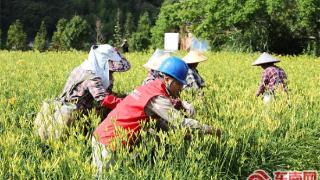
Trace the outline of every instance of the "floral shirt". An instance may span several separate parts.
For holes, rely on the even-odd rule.
[[[60,96],[62,101],[67,102],[71,102],[75,103],[78,109],[92,109],[96,104],[100,105],[104,98],[107,94],[111,94],[113,85],[113,80],[111,75],[110,78],[110,83],[109,87],[105,88],[100,77],[96,76],[89,71],[81,69],[82,68],[76,67],[71,73],[68,79],[62,94]]]
[[[147,77],[143,82],[142,85],[144,85],[154,80],[155,80],[155,79],[160,77],[160,72],[155,70],[150,70]]]
[[[287,76],[284,70],[281,68],[274,65],[267,68],[263,71],[261,80],[257,93],[257,95],[263,94],[266,91],[273,92],[275,89],[277,85],[282,84],[285,91],[287,91],[286,83],[287,79]]]
[[[184,85],[184,89],[194,88],[195,89],[200,89],[205,86],[205,83],[201,76],[199,74],[196,68],[190,68],[189,67],[188,72],[186,79],[187,83],[188,84]]]

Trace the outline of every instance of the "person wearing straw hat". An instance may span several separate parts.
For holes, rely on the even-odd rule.
[[[102,114],[104,108],[113,109],[122,99],[117,97],[112,93],[113,82],[114,84],[113,75],[114,72],[124,72],[130,69],[130,63],[113,47],[107,44],[100,45],[93,45],[90,50],[88,57],[81,65],[73,69],[67,81],[61,94],[57,99],[53,101],[55,105],[54,109],[55,109],[54,115],[50,116],[48,108],[50,104],[45,102],[35,121],[35,124],[38,128],[38,133],[42,139],[48,139],[52,134],[56,140],[59,138],[61,133],[52,133],[49,129],[54,129],[52,124],[59,124],[63,127],[70,126],[76,118],[73,118],[73,114],[77,114],[77,117],[88,114],[91,109],[96,108],[100,109]],[[48,119],[54,120],[61,119],[61,122],[48,122]],[[53,135],[54,134],[58,134],[60,135]]]
[[[160,66],[164,61],[166,59],[172,56],[171,55],[170,53],[160,49],[156,49],[152,56],[151,57],[147,62],[147,63],[143,65],[145,68],[149,69],[149,72],[147,78],[143,81],[142,85],[144,85],[148,83],[153,81],[158,78],[161,78],[162,75],[160,71],[159,70]],[[176,98],[172,100],[173,106],[174,104],[175,109],[180,110],[186,111],[191,116],[195,114],[195,111],[193,106],[189,103],[185,101],[182,101],[178,98]]]
[[[142,66],[146,68],[150,71],[148,71],[148,75],[144,80],[142,83],[142,85],[147,84],[147,83],[152,81],[159,77],[160,77],[160,75],[159,68],[162,62],[167,58],[171,56],[170,53],[160,49],[156,49],[152,56],[151,57],[147,62],[147,63]]]
[[[197,68],[197,67],[199,63],[207,60],[207,58],[203,53],[199,51],[191,50],[183,59],[188,65],[189,69],[188,70],[188,74],[186,79],[187,83],[184,87],[186,89],[194,88],[195,89],[200,89],[204,87],[205,85],[205,83],[203,79],[199,74]]]
[[[92,136],[93,164],[98,168],[98,172],[102,172],[102,169],[107,168],[114,163],[113,153],[116,147],[115,141],[118,141],[125,145],[133,146],[139,136],[139,132],[143,130],[142,124],[149,122],[151,118],[157,121],[160,119],[165,120],[161,122],[165,128],[175,127],[177,125],[181,125],[189,128],[192,130],[198,130],[204,134],[215,134],[220,137],[221,133],[220,130],[213,132],[213,129],[209,126],[192,119],[185,119],[179,120],[179,118],[184,117],[172,106],[172,98],[178,97],[186,81],[185,80],[188,70],[187,63],[176,57],[169,57],[162,63],[159,69],[163,76],[137,88],[117,105],[115,109],[112,110],[104,121],[98,125]],[[178,121],[178,124],[173,123]]]
[[[269,54],[265,52],[260,55],[252,65],[255,66],[261,66],[264,70],[262,74],[261,81],[258,89],[256,93],[257,97],[261,95],[265,96],[264,97],[264,101],[266,102],[270,101],[271,98],[274,93],[274,91],[277,87],[281,87],[287,94],[287,86],[286,84],[287,80],[287,76],[284,70],[281,68],[273,64],[280,62],[279,60],[273,57]]]

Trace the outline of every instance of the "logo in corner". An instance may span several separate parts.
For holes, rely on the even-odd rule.
[[[251,174],[250,174],[248,178],[246,179],[249,180],[272,180],[272,178],[265,172],[267,171],[261,170],[260,169],[255,171]]]

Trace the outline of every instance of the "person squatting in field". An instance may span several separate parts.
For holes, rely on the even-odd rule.
[[[281,62],[277,59],[276,59],[269,54],[265,52],[264,53],[260,55],[252,65],[255,66],[261,66],[264,70],[262,74],[261,81],[258,89],[256,93],[257,97],[261,95],[263,95],[264,102],[269,102],[272,97],[274,96],[276,88],[277,89],[278,88],[282,90],[287,93],[288,92],[287,87],[287,76],[284,70],[273,63]]]
[[[187,83],[184,85],[184,89],[193,89],[198,90],[204,87],[205,85],[205,83],[203,79],[200,75],[197,69],[197,67],[199,63],[207,60],[207,58],[202,52],[198,51],[191,50],[186,56],[182,58],[188,65],[189,69],[188,68],[188,73],[186,79]]]
[[[121,99],[113,94],[112,89],[114,81],[113,76],[113,72],[123,72],[130,69],[130,63],[117,51],[111,46],[107,44],[101,45],[93,45],[90,50],[88,57],[81,65],[73,69],[68,79],[60,96],[54,101],[54,104],[62,103],[59,107],[55,106],[55,112],[50,113],[44,105],[38,114],[34,124],[38,128],[38,133],[43,140],[51,138],[57,139],[61,137],[62,133],[62,129],[68,127],[82,115],[87,115],[91,109],[96,108],[106,113],[106,108],[112,110]],[[86,131],[87,127],[83,130]],[[99,114],[103,116],[105,114]]]
[[[188,71],[188,67],[186,63],[177,57],[169,57],[161,64],[159,71],[164,75],[146,84],[136,88],[133,92],[126,97],[111,111],[107,117],[95,130],[92,137],[93,159],[93,164],[97,167],[99,172],[106,168],[107,169],[113,164],[115,160],[113,155],[115,146],[114,141],[119,140],[124,145],[129,145],[132,147],[141,129],[141,123],[145,122],[149,122],[150,118],[160,122],[159,127],[163,126],[163,129],[169,128],[175,122],[179,122],[179,117],[183,117],[178,110],[174,109],[172,102],[172,99],[178,97],[183,87],[186,83],[185,79]],[[219,137],[221,133],[220,130],[215,131],[207,125],[201,124],[196,120],[184,118],[180,124],[193,130],[198,130],[204,134],[215,134]],[[122,129],[125,133],[125,137],[121,136],[116,130]]]
[[[158,78],[162,78],[162,75],[160,71],[159,70],[160,66],[164,61],[166,59],[169,57],[171,57],[171,54],[170,53],[160,49],[156,49],[152,56],[151,57],[147,62],[147,63],[143,65],[145,68],[149,70],[148,73],[148,75],[143,82],[142,85],[144,85],[148,83],[153,81]],[[186,111],[189,115],[193,116],[195,112],[195,111],[192,105],[189,103],[185,101],[182,101],[178,98],[174,98],[173,100],[172,98],[172,103],[175,109],[180,110]]]
[[[160,77],[160,75],[159,68],[162,62],[167,58],[171,56],[171,54],[170,53],[160,49],[156,49],[152,56],[149,59],[146,64],[142,65],[147,69],[148,69],[148,74],[147,76],[142,83],[142,85],[144,85]]]
[[[68,102],[74,102],[79,110],[86,112],[94,107],[96,107],[95,102],[97,102],[99,106],[103,106],[108,108],[113,109],[116,105],[122,99],[115,96],[112,91],[113,86],[114,82],[113,73],[116,72],[124,72],[130,70],[130,63],[117,51],[111,46],[107,44],[97,45],[92,46],[87,60],[86,60],[79,66],[73,69],[69,77],[63,90],[62,96],[62,100]]]
[[[188,67],[188,72],[186,80],[187,83],[184,85],[184,89],[195,89],[197,90],[202,88],[206,85],[203,79],[200,75],[197,69],[197,67],[199,63],[207,60],[207,58],[203,53],[199,51],[191,50],[186,56],[182,58],[187,64],[189,68]],[[145,68],[149,69],[149,72],[147,78],[143,81],[143,85],[159,77],[159,73],[160,74],[158,70],[159,66],[165,57],[170,56],[170,53],[164,51],[159,49],[157,49],[152,56],[144,66]]]
[[[121,47],[123,53],[125,53],[129,52],[129,46],[127,40],[128,39],[124,39],[120,47]]]

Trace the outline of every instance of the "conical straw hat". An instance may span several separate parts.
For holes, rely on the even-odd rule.
[[[208,60],[207,59],[207,58],[202,52],[198,51],[191,50],[186,56],[182,58],[187,64],[198,63],[204,61]]]
[[[170,53],[167,52],[159,49],[156,49],[156,50],[146,64],[143,65],[145,68],[154,70],[158,70],[162,62],[166,59],[171,56]]]
[[[276,59],[269,54],[265,52],[261,54],[252,65],[254,66],[270,63],[274,63],[281,62],[277,59]]]

